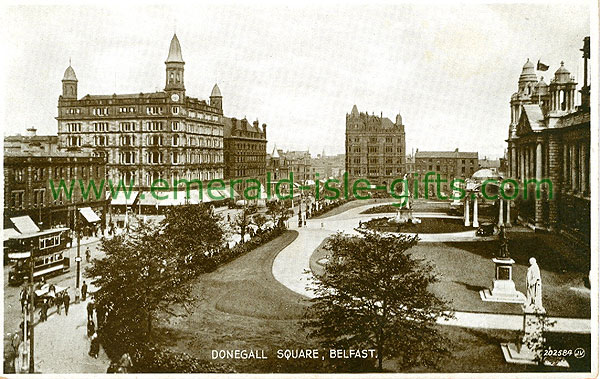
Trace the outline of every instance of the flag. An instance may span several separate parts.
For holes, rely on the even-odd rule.
[[[537,70],[540,71],[547,71],[549,68],[549,66],[540,62],[540,60],[538,60],[537,66]]]

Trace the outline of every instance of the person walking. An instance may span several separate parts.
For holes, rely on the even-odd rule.
[[[87,293],[87,289],[88,287],[85,281],[83,281],[83,283],[81,287],[81,291],[82,301],[85,301],[86,299]]]
[[[90,319],[88,319],[87,326],[87,334],[88,338],[90,338],[94,335],[96,331],[94,322]]]
[[[91,300],[87,305],[87,316],[88,320],[93,320],[94,304],[93,300],[92,302]]]
[[[23,287],[20,292],[20,297],[21,309],[22,313],[24,312],[25,304],[25,303],[27,300],[27,291],[26,287]]]
[[[65,315],[68,316],[68,314],[70,303],[70,297],[68,291],[65,291],[63,297],[63,301],[65,309]]]
[[[85,255],[87,264],[88,263],[90,263],[91,258],[91,254],[89,246],[86,248]]]
[[[89,355],[94,358],[97,359],[99,351],[99,342],[97,333],[94,332],[92,336],[91,337]]]
[[[57,314],[60,315],[61,313],[61,307],[63,302],[62,295],[63,294],[59,293],[55,295],[54,300],[55,304],[57,308]]]
[[[48,303],[46,299],[45,298],[42,304],[41,303],[40,313],[39,311],[40,318],[40,322],[45,322],[47,319]]]
[[[76,287],[75,292],[75,303],[79,303],[80,301],[80,293],[81,291],[79,287]]]

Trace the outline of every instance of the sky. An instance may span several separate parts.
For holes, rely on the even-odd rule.
[[[184,57],[186,95],[208,100],[213,85],[217,82],[223,95],[224,115],[267,123],[268,151],[279,148],[330,154],[344,153],[345,118],[355,103],[358,109],[393,119],[400,112],[405,126],[407,150],[446,150],[477,151],[481,157],[495,158],[503,155],[510,119],[510,95],[516,91],[519,74],[526,60],[541,61],[551,68],[540,73],[548,83],[562,61],[581,84],[583,75],[581,53],[582,39],[590,33],[588,3],[572,1],[559,3],[510,4],[354,3],[311,3],[300,5],[259,4],[250,6],[237,3],[194,3],[150,6],[138,2],[128,7],[113,2],[101,7],[89,5],[15,5],[3,9],[3,85],[4,134],[24,133],[32,125],[42,134],[57,134],[57,104],[64,72],[70,60],[78,78],[78,95],[151,92],[165,88],[165,61],[173,32],[177,33]]]

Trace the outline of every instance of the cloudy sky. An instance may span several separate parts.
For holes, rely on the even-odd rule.
[[[589,34],[589,11],[587,3],[571,1],[556,3],[474,5],[319,3],[291,6],[187,3],[171,6],[121,5],[114,3],[103,7],[69,5],[55,6],[13,6],[3,11],[4,47],[4,134],[24,133],[26,128],[34,125],[40,134],[56,134],[56,107],[63,74],[71,59],[79,81],[78,95],[149,92],[164,89],[164,64],[172,35],[175,30],[181,43],[185,67],[185,83],[188,96],[207,99],[215,82],[221,86],[225,115],[268,123],[268,148],[300,149],[331,154],[344,152],[345,117],[355,103],[361,111],[380,113],[393,120],[399,111],[405,124],[407,149],[479,151],[480,156],[498,157],[503,154],[510,116],[509,97],[515,91],[520,71],[527,58],[550,65],[550,70],[544,73],[547,83],[563,59],[567,69],[582,82],[581,46],[583,37]]]

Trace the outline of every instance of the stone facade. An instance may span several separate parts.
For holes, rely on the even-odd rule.
[[[210,102],[187,96],[184,84],[184,63],[178,38],[173,35],[166,64],[166,82],[164,91],[151,93],[96,95],[87,95],[77,99],[77,78],[71,65],[66,69],[63,81],[63,92],[58,101],[58,133],[60,145],[68,149],[91,148],[95,156],[104,157],[107,161],[108,178],[115,182],[122,179],[125,183],[135,182],[135,188],[148,189],[156,179],[164,179],[171,183],[179,179],[198,179],[202,180],[219,179],[224,177],[223,136],[224,119],[220,91],[214,89],[210,97]]]
[[[4,225],[10,225],[10,217],[29,216],[44,229],[60,225],[73,228],[75,215],[78,208],[89,207],[94,210],[104,223],[107,209],[106,195],[103,189],[96,194],[93,189],[89,191],[87,196],[83,196],[79,182],[75,182],[71,196],[58,191],[62,179],[68,188],[72,179],[77,180],[81,179],[86,191],[91,180],[99,184],[106,176],[106,162],[104,158],[91,156],[90,152],[80,151],[61,151],[58,147],[58,138],[54,136],[6,136],[4,142]],[[50,181],[53,181],[56,196],[54,196]]]
[[[247,119],[225,118],[224,133],[225,179],[240,180],[243,182],[235,184],[234,188],[241,196],[246,186],[245,181],[249,179],[258,179],[264,189],[266,182],[266,147],[267,141],[266,132],[267,128],[266,124],[262,124],[262,129],[257,120],[250,124]]]
[[[440,174],[441,178],[448,181],[440,185],[440,191],[444,197],[451,195],[450,182],[455,179],[465,179],[470,178],[479,168],[478,152],[463,152],[456,149],[453,151],[420,151],[417,149],[410,167],[414,167],[410,174],[409,179],[419,179],[419,195],[423,197],[425,193],[424,182],[424,177],[427,172],[432,172],[435,174]],[[437,197],[436,183],[429,183],[428,197]],[[430,180],[435,180],[435,176],[430,176]]]
[[[345,168],[351,182],[360,178],[368,179],[372,185],[383,186],[389,186],[397,178],[402,178],[406,172],[405,130],[401,115],[397,114],[395,123],[389,119],[382,116],[371,115],[358,111],[355,104],[350,114],[346,114],[346,138],[345,142],[346,152]]]
[[[552,185],[545,184],[541,186],[542,190],[540,197],[530,196],[525,200],[522,189],[517,200],[519,207],[519,216],[522,221],[538,229],[559,230],[572,237],[575,241],[589,246],[590,230],[590,110],[587,96],[581,96],[584,102],[578,107],[575,103],[575,92],[577,84],[562,62],[548,86],[542,79],[537,80],[533,64],[527,60],[519,80],[519,90],[511,98],[512,115],[509,127],[508,149],[508,166],[509,176],[521,183],[528,180],[542,181],[548,179]],[[581,91],[583,95],[590,92],[586,72],[584,73],[585,81]],[[584,63],[586,68],[589,53],[584,44]],[[528,184],[528,193],[535,195],[535,184]]]

